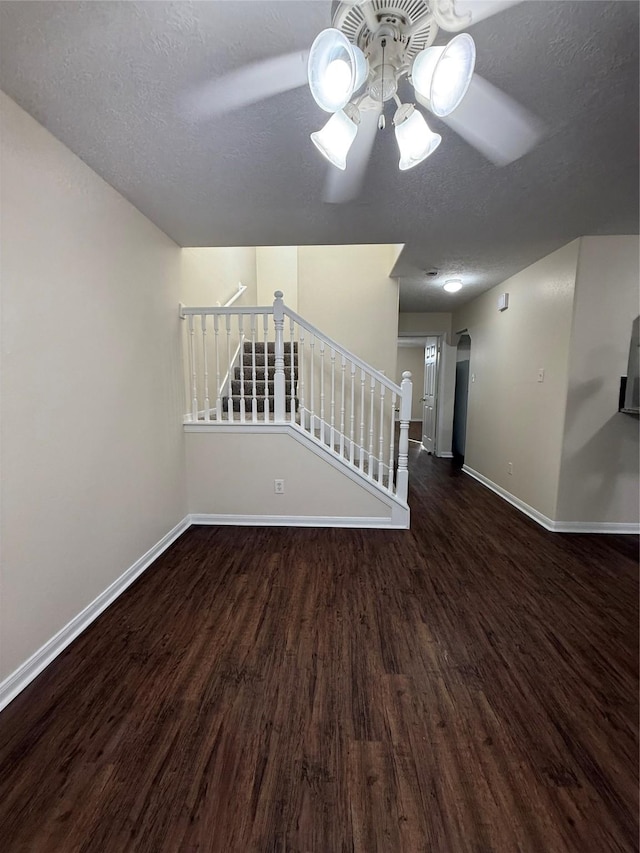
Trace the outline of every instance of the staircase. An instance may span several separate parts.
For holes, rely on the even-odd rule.
[[[181,317],[186,320],[185,360],[188,409],[183,422],[190,429],[237,431],[286,431],[371,491],[390,500],[408,516],[407,498],[408,478],[408,438],[412,388],[409,373],[405,373],[400,386],[317,329],[284,304],[281,292],[276,291],[273,306],[239,307],[181,307]],[[396,438],[398,414],[400,430]]]
[[[252,412],[255,404],[256,412],[275,412],[275,341],[265,342],[245,341],[238,353],[230,382],[230,394],[222,397],[223,419],[230,409],[234,412],[240,412],[244,404],[245,411]],[[283,347],[285,364],[285,411],[297,410],[299,402],[295,395],[298,377],[298,342],[285,342]]]

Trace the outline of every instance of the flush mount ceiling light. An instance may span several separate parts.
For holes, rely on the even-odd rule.
[[[443,288],[446,292],[453,293],[458,292],[462,287],[462,281],[458,279],[454,279],[444,282]]]
[[[424,0],[373,0],[363,3],[344,2],[337,4],[333,18],[333,26],[321,32],[313,42],[308,59],[308,82],[313,97],[322,109],[342,117],[333,125],[331,119],[322,131],[311,135],[313,142],[330,161],[344,170],[346,164],[346,154],[357,132],[357,124],[345,108],[352,107],[359,111],[375,110],[380,114],[379,129],[385,128],[384,108],[387,101],[394,100],[397,107],[393,121],[400,154],[399,169],[412,169],[435,151],[441,141],[441,135],[432,132],[423,116],[412,103],[403,103],[398,96],[398,89],[404,77],[413,84],[416,101],[439,118],[447,116],[459,106],[471,83],[475,62],[475,44],[470,35],[462,33],[443,46],[432,46],[440,28],[454,31],[470,23],[471,16],[456,16],[453,0],[438,0],[429,4]],[[321,138],[336,132],[339,126],[346,140],[348,129],[349,144],[342,143],[339,157],[332,156],[331,147],[319,144]]]

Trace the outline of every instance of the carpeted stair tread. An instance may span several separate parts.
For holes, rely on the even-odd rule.
[[[275,374],[275,367],[273,366],[256,365],[255,370],[256,381],[265,382],[265,372],[267,381],[273,381]],[[240,380],[243,372],[245,381],[252,381],[254,370],[252,365],[247,366],[246,363],[243,368],[236,366],[234,369],[234,380]],[[285,370],[285,377],[286,381],[290,381],[291,377],[291,372],[290,365],[286,365]],[[298,377],[298,372],[294,367],[294,382]]]
[[[229,405],[230,400],[234,412],[239,412],[241,408],[241,402],[242,398],[238,395],[232,395],[230,398],[225,396],[222,400],[223,411],[227,413]],[[275,399],[273,396],[265,397],[256,397],[256,410],[260,412],[265,411],[265,401],[268,400],[270,413],[275,411]],[[244,399],[245,407],[245,412],[251,413],[253,408],[253,398],[245,395]],[[287,395],[285,399],[285,411],[289,412],[291,405],[291,396]],[[298,406],[298,398],[294,398],[296,410]]]
[[[265,350],[265,346],[264,342],[256,342],[254,343],[245,341],[244,346],[244,352],[251,355],[254,345],[256,354],[264,354]],[[275,354],[275,342],[267,342],[267,351],[270,355]],[[284,342],[284,352],[286,354],[291,352],[291,342]],[[297,353],[298,349],[298,343],[294,341],[293,346],[294,353]]]
[[[256,367],[264,367],[266,366],[271,368],[275,367],[275,355],[272,353],[255,353],[255,363]],[[244,352],[242,360],[242,366],[246,369],[247,367],[252,368],[254,363],[253,353],[249,352]],[[285,352],[285,370],[290,370],[291,366],[291,360],[289,355]],[[297,358],[294,358],[294,368],[296,365]]]
[[[256,380],[255,387],[255,395],[264,397],[266,395],[272,397],[275,391],[275,381]],[[254,393],[254,384],[252,380],[245,377],[244,384],[244,397],[252,397]],[[231,393],[235,396],[240,395],[242,390],[242,383],[240,379],[234,379],[231,383]],[[292,382],[287,379],[285,382],[285,393],[290,396],[292,392]]]

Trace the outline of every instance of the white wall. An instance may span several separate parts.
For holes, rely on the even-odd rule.
[[[10,674],[185,516],[184,438],[181,425],[182,396],[178,313],[180,265],[179,248],[16,104],[0,92],[1,134],[1,279],[2,283],[1,460],[1,541],[0,680]]]
[[[215,306],[219,301],[222,306],[237,292],[239,282],[248,288],[234,305],[257,305],[256,249],[252,247],[208,247],[206,248],[184,248],[181,252],[180,283],[180,301],[189,306]]]
[[[471,339],[470,371],[476,382],[470,382],[465,464],[549,518],[555,520],[568,378],[569,346],[579,241],[575,240],[462,307],[453,317],[453,329],[468,328]],[[498,295],[506,291],[510,294],[509,308],[503,312],[497,310]],[[537,382],[538,369],[544,369],[544,383]],[[508,461],[513,464],[513,475],[507,473]]]
[[[330,337],[391,378],[396,375],[398,305],[398,283],[388,276],[397,250],[393,245],[355,245],[351,246],[307,246],[298,248],[298,313]]]
[[[580,244],[569,367],[568,395],[564,428],[557,517],[562,521],[639,523],[638,435],[638,419],[617,412],[620,377],[626,375],[632,322],[639,312],[639,241],[637,236],[582,237]]]
[[[250,516],[380,518],[390,517],[390,505],[332,466],[286,432],[268,432],[261,430],[251,434],[229,431],[216,433],[190,432],[186,434],[186,448],[189,512],[200,514]],[[274,491],[275,478],[285,479],[285,493],[278,496]]]

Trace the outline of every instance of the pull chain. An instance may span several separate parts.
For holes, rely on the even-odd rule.
[[[381,113],[378,122],[378,126],[379,130],[384,130],[385,126],[384,105],[384,79],[385,57],[386,40],[384,37],[381,42],[382,50],[382,64],[381,87]]]

